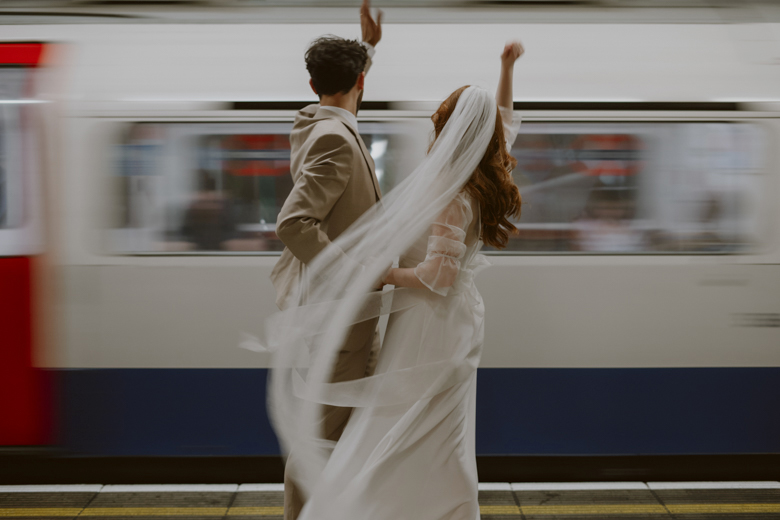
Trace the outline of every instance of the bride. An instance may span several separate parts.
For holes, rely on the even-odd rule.
[[[479,87],[465,86],[452,93],[432,116],[436,135],[427,156],[413,173],[307,266],[309,304],[278,313],[268,325],[268,339],[276,351],[270,386],[269,409],[285,455],[307,500],[299,520],[474,520],[479,518],[475,445],[476,369],[480,358],[484,334],[484,303],[474,283],[474,270],[488,262],[478,253],[483,243],[502,248],[515,228],[507,218],[520,215],[520,196],[510,173],[516,162],[508,153],[520,123],[512,116],[512,77],[514,62],[524,53],[521,45],[515,41],[504,48],[499,86],[495,98]],[[357,380],[330,384],[330,370],[350,325],[384,314],[391,314],[374,376]],[[355,407],[338,444],[319,437],[323,405]],[[396,286],[393,291],[372,291],[379,282]],[[400,256],[398,268],[387,268]]]

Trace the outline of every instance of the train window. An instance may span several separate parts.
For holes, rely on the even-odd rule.
[[[562,123],[526,122],[511,149],[519,163],[512,174],[523,195],[522,217],[515,223],[520,233],[512,237],[503,254],[555,254],[560,253],[619,254],[677,254],[745,252],[758,242],[758,209],[767,152],[763,127],[753,123],[671,122],[626,123],[614,122]],[[292,186],[290,166],[289,122],[241,123],[225,122],[167,123],[135,123],[125,127],[116,149],[113,183],[116,196],[110,249],[117,253],[275,253],[284,248],[275,234],[276,216]],[[410,130],[407,121],[360,122],[361,134],[374,159],[383,192],[389,192],[422,156],[420,128]]]
[[[10,228],[22,226],[22,155],[25,149],[22,145],[22,112],[24,104],[20,102],[24,95],[25,86],[30,80],[31,74],[29,70],[20,68],[0,69],[0,228]]]
[[[118,253],[170,253],[279,252],[284,246],[275,234],[276,217],[293,184],[290,173],[290,123],[214,123],[135,123],[125,128],[116,148],[115,166],[112,183],[118,200],[114,207],[114,224],[111,230],[111,250]],[[399,138],[403,132],[391,123],[360,122],[362,136],[375,162],[377,175],[384,190],[393,185],[398,175]]]
[[[0,118],[0,228],[5,227],[7,220],[7,206],[8,202],[6,164],[5,137],[6,130],[3,118]]]
[[[572,252],[605,254],[692,253],[719,253],[744,251],[757,242],[758,210],[766,153],[764,135],[761,126],[748,123],[673,122],[651,123],[594,123],[525,123],[512,147],[512,155],[519,161],[512,175],[523,196],[522,217],[515,223],[520,233],[511,239],[505,251],[510,254]]]

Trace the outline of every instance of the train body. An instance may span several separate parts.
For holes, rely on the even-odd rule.
[[[453,90],[468,83],[495,88],[502,44],[518,36],[528,49],[515,72],[515,106],[524,123],[512,150],[519,162],[514,174],[525,202],[518,235],[504,252],[486,251],[493,265],[476,278],[486,306],[486,342],[478,379],[477,452],[481,455],[615,455],[780,453],[780,118],[780,24],[528,21],[508,8],[500,21],[460,15],[448,23],[445,11],[427,10],[395,20],[390,8],[358,118],[384,190],[412,171],[429,144],[433,108]],[[262,337],[264,322],[276,309],[269,275],[282,247],[273,233],[276,213],[290,188],[288,136],[297,106],[314,101],[302,57],[308,43],[323,33],[359,37],[359,28],[342,9],[332,23],[317,23],[303,10],[278,8],[252,20],[212,23],[106,21],[2,26],[2,41],[57,44],[39,92],[39,149],[27,160],[43,165],[39,205],[46,210],[44,249],[54,272],[48,344],[33,364],[57,379],[59,419],[55,440],[71,454],[95,456],[233,456],[278,454],[278,446],[264,411],[268,355],[238,348],[246,335]],[[39,436],[5,444],[44,444]],[[4,276],[12,260],[0,258]]]
[[[50,405],[48,375],[36,364],[40,343],[37,327],[43,318],[38,309],[39,294],[37,284],[42,278],[37,260],[43,251],[42,165],[35,155],[39,145],[36,134],[38,118],[35,104],[24,100],[34,100],[37,94],[37,73],[42,63],[44,45],[35,43],[9,44],[0,42],[0,147],[0,408],[0,445],[47,444],[51,442],[52,409]]]

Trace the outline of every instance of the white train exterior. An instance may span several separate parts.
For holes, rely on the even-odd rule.
[[[578,455],[735,454],[780,452],[780,189],[780,23],[523,23],[518,16],[499,22],[433,20],[436,11],[427,12],[423,22],[394,21],[392,8],[366,84],[365,107],[358,115],[362,131],[384,136],[373,151],[380,155],[395,145],[392,168],[398,176],[411,171],[428,143],[432,108],[452,90],[467,83],[495,88],[500,50],[506,39],[520,37],[528,50],[515,69],[515,100],[529,144],[518,168],[538,157],[550,163],[563,152],[532,150],[540,136],[634,136],[633,155],[613,155],[613,161],[634,161],[643,171],[631,200],[644,246],[587,247],[582,219],[562,223],[542,217],[520,229],[543,245],[489,256],[493,266],[477,277],[487,308],[486,341],[480,372],[477,434],[479,455]],[[181,227],[210,144],[232,135],[284,135],[292,122],[294,102],[314,101],[302,57],[308,42],[325,32],[357,38],[357,23],[313,23],[293,9],[283,23],[117,23],[4,25],[0,38],[8,42],[33,41],[56,44],[40,99],[47,115],[39,130],[45,135],[46,248],[56,272],[55,328],[35,364],[62,379],[64,417],[59,441],[70,453],[90,455],[272,455],[279,452],[264,411],[267,355],[238,348],[244,334],[262,336],[264,320],[276,310],[269,276],[277,253],[237,247],[201,252],[169,234]],[[687,194],[702,209],[708,205],[700,190],[706,184],[716,193],[740,193],[709,214],[730,238],[701,249],[680,238],[677,247],[657,246],[661,223],[679,231],[706,218],[683,215],[685,204],[670,207],[669,193]],[[146,139],[163,147],[154,175],[122,172],[122,145],[135,127],[138,147]],[[524,190],[528,215],[550,203],[535,199],[531,174]],[[267,215],[240,229],[272,234],[273,222]],[[546,247],[556,229],[570,247]],[[591,168],[598,159],[586,154],[576,160]],[[117,224],[117,208],[124,203],[124,224]],[[116,183],[123,183],[126,202],[120,202]],[[691,149],[698,159],[673,155]],[[696,137],[709,132],[716,143]]]

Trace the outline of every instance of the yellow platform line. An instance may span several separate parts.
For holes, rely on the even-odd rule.
[[[82,510],[82,508],[0,508],[0,517],[76,517]]]
[[[520,508],[515,505],[487,505],[483,506],[480,506],[480,513],[483,515],[505,515],[520,514]]]
[[[228,507],[91,507],[84,510],[79,516],[84,517],[98,516],[117,517],[170,516],[225,516],[228,510]]]
[[[725,504],[669,504],[665,507],[659,504],[588,504],[529,506],[503,505],[489,505],[479,506],[482,515],[519,515],[521,511],[526,515],[573,515],[594,516],[656,514],[663,515],[669,512],[676,515],[727,514],[765,514],[780,513],[780,503],[729,503]],[[0,508],[0,518],[51,517],[93,517],[97,516],[120,517],[168,516],[175,517],[265,516],[283,516],[283,507],[263,507],[233,507],[229,509],[224,507],[93,507],[84,509],[78,508]]]
[[[282,516],[284,513],[284,507],[278,507],[264,506],[262,507],[231,507],[228,512],[228,516],[241,516],[245,515],[268,516]]]
[[[569,505],[521,506],[522,513],[526,515],[608,515],[652,514],[667,515],[666,509],[661,504],[602,504],[598,505],[594,504],[573,504]]]
[[[776,513],[780,513],[780,503],[748,503],[744,504],[736,503],[724,503],[722,504],[667,504],[668,510],[673,514],[745,514]]]
[[[212,507],[94,507],[86,509],[76,508],[0,508],[0,518],[21,517],[93,517],[97,516],[120,517],[169,516],[214,516],[218,517],[225,516],[278,516],[283,515],[283,507],[233,507],[229,509],[220,507],[216,508]]]

